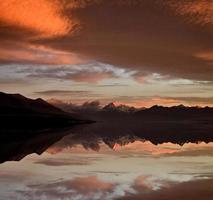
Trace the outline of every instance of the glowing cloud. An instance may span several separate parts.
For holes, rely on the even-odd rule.
[[[63,4],[56,0],[21,0],[23,1],[15,0],[4,0],[0,5],[0,21],[10,26],[14,26],[38,33],[40,37],[45,37],[62,36],[68,33],[71,29],[74,23],[63,14]]]
[[[175,9],[178,15],[186,15],[190,16],[190,21],[194,22],[198,24],[213,24],[213,2],[211,1],[206,0],[200,1],[182,1],[171,0],[173,1],[169,1],[165,3],[171,6],[171,7]]]
[[[26,43],[13,43],[13,46],[8,43],[9,44],[7,48],[1,48],[0,46],[0,59],[4,60],[4,59],[9,61],[9,59],[12,64],[15,60],[15,62],[26,63],[32,63],[37,64],[41,63],[46,64],[69,64],[84,63],[85,61],[76,54],[69,52],[61,51],[53,49],[40,45],[33,45]],[[11,59],[12,57],[14,61]]]

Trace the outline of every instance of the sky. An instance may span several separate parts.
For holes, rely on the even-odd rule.
[[[213,2],[209,0],[151,0],[36,0],[5,0],[0,3],[0,90],[9,93],[20,93],[32,98],[57,99],[80,104],[86,101],[98,100],[103,104],[114,101],[119,103],[141,107],[148,107],[156,104],[170,106],[180,104],[188,105],[213,106]]]

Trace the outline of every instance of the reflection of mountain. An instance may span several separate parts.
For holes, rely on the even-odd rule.
[[[67,126],[74,123],[80,123],[81,121],[75,119],[69,114],[50,104],[39,98],[34,100],[25,97],[19,94],[8,94],[0,92],[0,119],[1,123],[0,130],[11,128],[15,129],[20,128],[40,128],[58,126]]]
[[[68,147],[71,148],[79,144],[80,144],[87,150],[99,151],[101,147],[100,144],[105,143],[109,148],[113,149],[116,144],[123,146],[136,141],[143,141],[147,140],[151,142],[156,145],[166,142],[170,142],[182,145],[189,142],[193,143],[197,143],[202,141],[207,143],[209,142],[213,142],[213,137],[212,132],[204,132],[199,133],[195,131],[191,130],[182,129],[183,132],[174,132],[173,133],[171,129],[170,132],[164,133],[159,128],[159,133],[157,128],[151,131],[151,129],[143,131],[139,127],[135,126],[134,130],[129,128],[123,125],[123,128],[114,125],[111,120],[111,125],[102,123],[95,123],[88,125],[79,125],[72,128],[68,130],[60,130],[58,129],[42,131],[28,131],[23,134],[9,133],[8,135],[7,133],[0,135],[0,145],[1,149],[0,154],[0,162],[3,162],[11,160],[20,160],[27,155],[34,153],[40,154],[47,150],[51,145],[52,147],[51,153],[55,153],[59,152]],[[55,149],[56,151],[52,151]]]
[[[18,161],[25,157],[26,156],[33,153],[41,154],[49,147],[61,139],[66,135],[69,134],[74,127],[73,128],[69,128],[69,130],[62,129],[62,130],[57,129],[51,130],[37,130],[25,131],[18,134],[5,133],[5,135],[0,135],[0,144],[1,148],[0,155],[0,163],[7,161]]]
[[[110,149],[114,149],[117,143],[121,146],[124,146],[130,143],[132,143],[136,141],[142,141],[140,142],[149,141],[153,144],[156,145],[169,142],[176,144],[182,145],[186,143],[195,143],[204,142],[206,143],[213,142],[213,138],[212,134],[206,135],[195,135],[194,137],[190,137],[182,135],[179,136],[175,135],[174,137],[171,135],[163,135],[159,134],[158,136],[154,135],[156,136],[140,133],[142,134],[132,134],[134,133],[126,134],[119,134],[115,132],[113,132],[110,134],[100,134],[100,128],[99,132],[95,133],[96,132],[89,132],[93,129],[91,127],[95,125],[89,125],[89,126],[83,129],[79,130],[80,132],[77,131],[78,134],[74,134],[65,136],[64,138],[52,146],[54,148],[63,150],[65,148],[70,148],[74,147],[79,144],[80,144],[87,150],[99,151],[101,147],[100,144],[103,143],[107,145]]]
[[[124,145],[139,140],[141,141],[148,140],[154,144],[169,142],[175,143],[181,145],[188,142],[196,143],[200,141],[209,142],[213,142],[213,108],[205,107],[207,108],[176,106],[171,108],[158,106],[154,106],[148,109],[132,110],[134,108],[123,106],[117,106],[110,104],[102,110],[97,102],[92,104],[84,104],[84,109],[78,108],[78,115],[98,122],[88,125],[80,125],[67,131],[56,129],[58,127],[66,127],[81,123],[86,121],[76,120],[69,114],[49,104],[41,99],[32,100],[19,95],[11,95],[0,93],[0,108],[1,112],[0,117],[1,122],[0,131],[0,162],[11,160],[19,160],[28,154],[35,153],[41,154],[43,152],[54,143],[60,149],[66,147],[71,147],[80,144],[86,149],[91,149],[97,152],[100,148],[100,143],[104,143],[113,149],[116,144]],[[62,136],[66,136],[65,138],[61,140]]]

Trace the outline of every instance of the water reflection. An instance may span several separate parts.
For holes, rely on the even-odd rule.
[[[210,133],[204,133],[200,134],[191,132],[186,134],[178,133],[180,134],[173,134],[151,133],[137,130],[132,132],[128,129],[123,130],[113,126],[108,126],[108,130],[103,124],[101,126],[97,123],[98,124],[73,126],[72,128],[65,129],[43,130],[20,132],[4,132],[4,134],[0,134],[0,144],[1,148],[0,155],[0,163],[7,161],[18,161],[22,159],[26,156],[33,153],[41,154],[47,150],[53,153],[59,151],[64,148],[68,147],[70,148],[80,144],[87,150],[100,151],[102,142],[110,148],[114,150],[120,147],[136,142],[136,141],[141,142],[148,141],[153,144],[152,146],[160,144],[169,143],[177,144],[182,146],[186,143],[193,143],[197,144],[201,142],[208,143],[213,141],[213,135]],[[165,151],[169,152],[173,152],[174,150],[169,148]],[[204,153],[205,150],[199,150],[199,153]],[[136,149],[140,149],[140,143]],[[47,149],[52,145],[54,146],[50,149]],[[145,146],[143,143],[143,149]]]
[[[177,137],[176,140],[167,141],[168,137],[160,136],[147,141],[146,134],[124,134],[117,133],[109,134],[105,133],[101,134],[101,130],[94,131],[94,126],[89,125],[84,127],[74,127],[68,130],[57,130],[54,132],[49,130],[45,130],[33,137],[13,137],[9,138],[5,136],[1,141],[1,162],[4,162],[0,166],[0,199],[11,199],[26,200],[24,199],[43,200],[49,199],[58,200],[97,200],[106,200],[110,199],[123,200],[132,200],[147,199],[145,200],[194,199],[211,200],[213,193],[213,143],[210,138],[199,138],[202,140],[195,140],[196,137],[190,141],[183,137]],[[18,162],[5,162],[10,160],[21,160]]]

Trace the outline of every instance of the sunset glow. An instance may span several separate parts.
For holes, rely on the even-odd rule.
[[[0,73],[0,86],[3,92],[21,93],[29,97],[37,98],[40,93],[45,100],[53,99],[80,104],[86,101],[99,100],[102,105],[112,102],[119,102],[116,104],[125,104],[138,107],[149,107],[155,104],[169,106],[181,104],[192,106],[213,106],[212,84],[213,80],[212,61],[212,19],[213,13],[212,4],[209,0],[199,1],[156,1],[151,3],[147,1],[102,1],[44,0],[25,0],[21,1],[15,0],[5,0],[0,5]],[[56,93],[48,96],[44,91],[85,91],[91,95],[84,96],[80,95],[70,96],[61,92],[60,96]],[[16,87],[10,88],[17,81]]]
[[[21,0],[23,1],[15,0],[6,0],[0,4],[0,20],[9,26],[16,26],[20,28],[26,29],[26,31],[38,33],[40,37],[50,37],[59,36],[67,34],[70,30],[73,22],[65,16],[63,14],[63,7],[60,2],[61,1],[55,0],[52,1],[48,0],[36,0],[38,1],[30,0]]]

